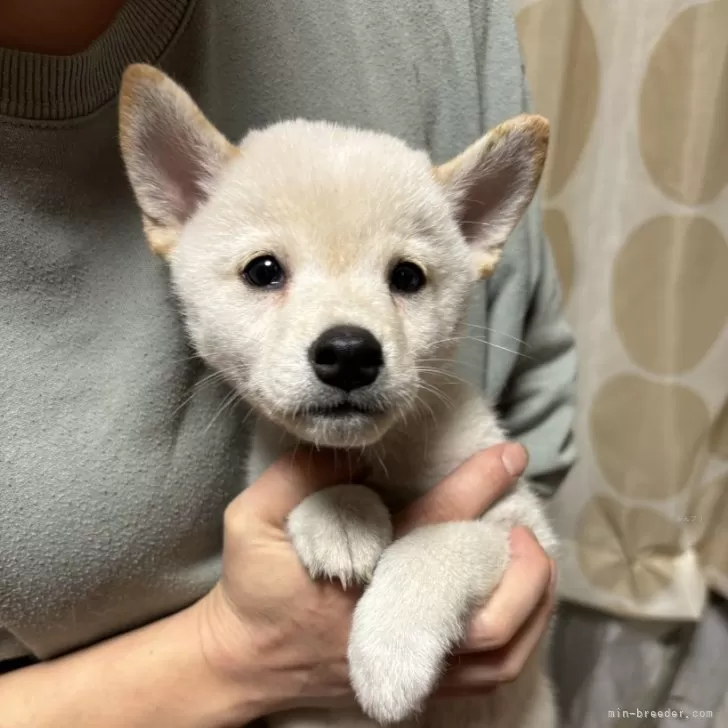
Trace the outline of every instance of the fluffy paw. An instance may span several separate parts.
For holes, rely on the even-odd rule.
[[[485,601],[501,577],[508,560],[508,535],[507,530],[475,522],[443,524],[421,528],[400,539],[387,549],[376,568],[372,582],[359,601],[355,612],[349,645],[350,678],[360,705],[366,714],[382,724],[397,723],[420,711],[437,684],[452,648],[463,638],[472,610]]]
[[[351,584],[363,584],[369,581],[382,552],[392,541],[392,526],[390,513],[379,497],[370,489],[362,486],[342,485],[322,490],[308,497],[290,514],[287,525],[288,534],[302,562],[313,578],[338,579],[345,588]]]
[[[381,725],[387,725],[406,720],[421,710],[424,703],[433,691],[442,673],[442,667],[451,645],[434,635],[413,634],[398,634],[396,639],[380,642],[374,639],[371,643],[354,638],[349,649],[350,675],[358,700],[363,711]]]

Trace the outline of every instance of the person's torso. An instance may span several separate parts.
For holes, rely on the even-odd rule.
[[[164,265],[148,251],[116,146],[116,100],[61,119],[47,119],[52,100],[44,97],[42,68],[26,55],[0,54],[0,71],[13,79],[9,92],[26,96],[27,104],[5,99],[6,116],[0,116],[0,373],[0,660],[25,654],[48,658],[179,609],[204,594],[218,577],[222,511],[241,488],[247,426],[244,408],[230,404],[227,386],[211,379],[189,349],[168,285]],[[457,153],[491,125],[521,110],[522,72],[508,2],[415,1],[257,3],[252,0],[200,1],[180,14],[160,57],[144,57],[143,37],[154,32],[154,14],[170,4],[131,0],[113,30],[140,37],[136,60],[156,62],[183,83],[219,127],[234,140],[250,128],[291,116],[324,119],[384,130],[430,150],[437,162]],[[492,286],[473,303],[473,340],[466,344],[467,372],[496,399],[517,355],[487,346],[486,298]],[[502,335],[518,338],[528,300],[529,256],[525,235],[517,233],[503,262],[499,287],[510,292],[498,305],[509,312]],[[34,67],[37,89],[21,88],[23,63]],[[102,44],[70,69],[79,70]],[[43,65],[47,73],[59,72],[50,62]]]

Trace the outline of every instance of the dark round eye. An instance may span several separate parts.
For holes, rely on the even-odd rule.
[[[391,271],[389,282],[392,289],[397,292],[410,294],[418,291],[426,284],[426,278],[424,273],[420,267],[413,263],[409,262],[400,262]]]
[[[266,288],[279,287],[284,281],[284,272],[282,267],[275,257],[268,255],[263,255],[252,260],[242,271],[242,275],[245,281],[252,286],[259,288]]]

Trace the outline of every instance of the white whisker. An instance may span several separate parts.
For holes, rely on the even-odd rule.
[[[526,347],[530,346],[527,342],[514,336],[490,327],[480,325],[467,322],[463,322],[462,325],[478,329],[499,335],[512,340],[513,341]]]

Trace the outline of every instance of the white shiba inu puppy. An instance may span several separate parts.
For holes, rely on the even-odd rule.
[[[392,723],[440,728],[553,728],[555,717],[551,686],[543,666],[544,645],[516,679],[487,697],[427,702],[452,650],[462,639],[472,611],[488,598],[508,565],[510,528],[518,523],[529,527],[552,556],[557,543],[536,496],[522,482],[478,520],[427,526],[393,542],[390,512],[427,490],[480,449],[505,440],[488,403],[453,373],[456,346],[474,285],[494,269],[504,243],[534,196],[544,166],[549,126],[541,116],[524,115],[503,123],[448,163],[434,167],[427,155],[390,136],[321,122],[289,121],[249,133],[238,147],[228,142],[207,120],[185,92],[157,69],[140,65],[128,68],[123,81],[120,114],[122,152],[150,246],[168,261],[190,339],[203,359],[221,372],[258,415],[248,475],[252,480],[285,451],[303,442],[354,451],[369,463],[371,484],[342,484],[310,496],[290,515],[287,531],[311,576],[367,585],[354,616],[349,648],[350,675],[361,711],[301,710],[270,717],[270,724],[287,728],[360,727]]]

